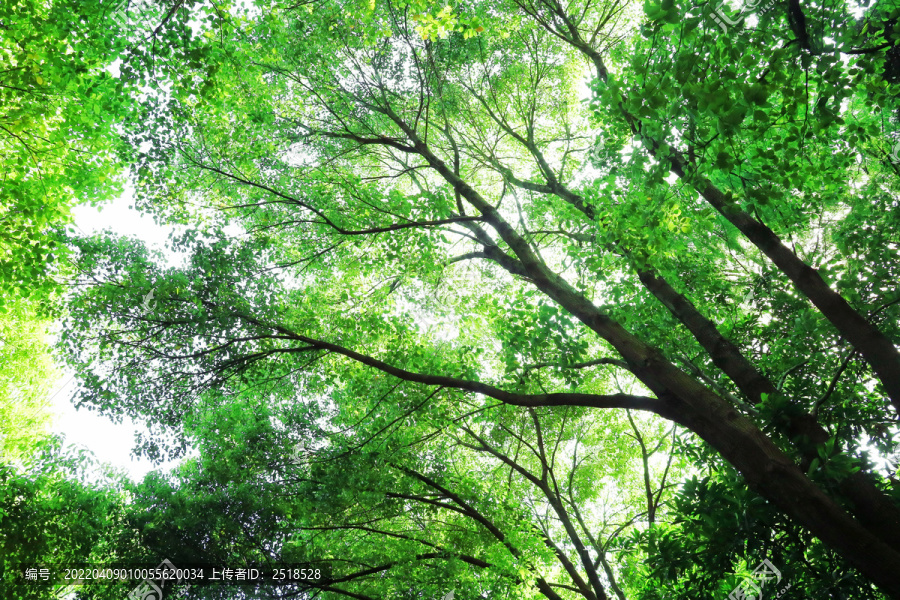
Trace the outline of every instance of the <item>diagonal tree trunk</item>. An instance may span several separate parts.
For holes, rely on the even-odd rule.
[[[674,366],[657,350],[644,343],[602,312],[544,264],[534,253],[527,242],[503,219],[498,210],[440,160],[412,129],[387,106],[383,108],[385,114],[394,121],[411,142],[413,151],[418,154],[482,215],[483,219],[494,228],[519,260],[535,286],[613,346],[629,364],[634,374],[666,404],[673,420],[687,427],[709,443],[740,471],[750,486],[843,555],[853,565],[888,593],[900,598],[900,554],[864,528],[831,499],[815,484],[757,427],[728,403]]]
[[[720,333],[714,323],[705,318],[687,298],[680,294],[659,276],[643,269],[638,275],[646,288],[653,293],[690,332],[711,357],[715,365],[733,381],[753,404],[760,402],[763,394],[771,396],[780,393],[771,381],[756,369],[743,355],[737,347]],[[869,476],[861,471],[857,471],[838,481],[838,489],[855,506],[854,515],[871,533],[900,553],[900,511],[889,498],[874,485]],[[789,434],[795,439],[806,435],[811,442],[807,444],[799,444],[803,457],[802,467],[805,471],[817,456],[817,447],[829,440],[831,436],[811,414],[804,414],[791,419]]]
[[[900,351],[882,332],[851,307],[843,297],[828,286],[816,270],[808,265],[786,246],[772,230],[735,204],[726,194],[709,180],[693,173],[689,163],[679,151],[671,149],[664,154],[659,151],[662,141],[640,134],[641,143],[652,156],[669,167],[670,171],[695,188],[706,201],[739,230],[789,278],[794,285],[860,353],[869,364],[881,382],[896,411],[900,414]],[[563,7],[555,0],[540,0],[562,25],[561,29],[534,14],[533,8],[521,2],[521,7],[538,20],[549,31],[585,55],[594,66],[598,77],[604,83],[608,83],[608,71],[599,52],[583,39]],[[619,101],[618,106],[625,122],[637,136],[641,131],[640,120],[628,112],[623,102]]]

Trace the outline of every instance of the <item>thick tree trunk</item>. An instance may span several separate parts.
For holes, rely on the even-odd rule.
[[[736,205],[708,179],[695,180],[688,176],[688,163],[681,153],[674,150],[667,156],[659,156],[658,149],[662,141],[641,136],[642,143],[650,154],[670,167],[671,172],[694,187],[708,203],[737,228],[785,274],[795,286],[863,356],[882,383],[896,411],[900,414],[900,351],[879,329],[870,323],[849,305],[846,300],[828,286],[815,269],[805,263],[781,241],[773,231]],[[578,36],[577,29],[570,28],[568,42],[586,56],[594,65],[599,78],[605,83],[608,79],[608,72],[600,54]],[[627,111],[623,103],[619,101],[619,107],[624,119],[635,134],[640,132],[640,121]],[[558,14],[564,22],[569,18],[559,7]]]
[[[799,291],[805,295],[832,324],[861,354],[877,375],[896,410],[900,413],[900,353],[894,345],[884,334],[852,308],[846,300],[826,284],[817,271],[802,261],[794,252],[784,245],[773,231],[736,206],[715,186],[707,180],[697,188],[705,200],[737,228],[785,274]],[[681,178],[685,178],[684,160],[676,153],[671,159],[671,170]]]
[[[658,274],[646,268],[637,271],[643,285],[682,322],[711,357],[715,365],[733,381],[752,404],[760,403],[763,393],[772,396],[778,392],[775,386],[746,359],[737,347],[720,333],[714,323],[702,315],[688,299],[679,293]],[[837,482],[838,491],[852,503],[854,515],[869,532],[900,552],[900,509],[876,486],[868,473],[855,472]],[[791,430],[787,433],[793,438],[805,434],[812,442],[798,445],[803,457],[801,467],[805,473],[814,459],[818,457],[817,446],[826,442],[831,436],[810,414],[792,418]],[[541,163],[542,171],[549,177],[547,186],[517,180],[510,173],[506,174],[513,184],[542,193],[554,194],[576,207],[590,219],[594,219],[596,212],[581,196],[571,191],[554,178],[550,179],[550,170],[537,150],[526,143],[530,150]],[[519,267],[513,270],[504,265],[511,272],[527,276]],[[628,249],[620,246],[617,251],[629,255]]]
[[[750,487],[772,502],[824,542],[838,551],[852,564],[886,592],[900,599],[900,554],[884,543],[852,518],[820,489],[767,437],[755,425],[726,402],[666,361],[658,351],[647,346],[609,318],[597,312],[593,306],[576,292],[535,274],[535,284],[614,346],[629,363],[642,382],[668,403],[672,418],[694,432],[710,444],[743,475]]]
[[[720,333],[715,325],[701,314],[689,299],[680,294],[663,278],[648,270],[641,270],[638,275],[645,287],[679,319],[707,352],[716,366],[731,379],[753,404],[760,402],[762,394],[774,395],[779,393],[771,381],[751,364],[734,344]],[[874,484],[866,473],[855,472],[837,482],[838,489],[853,505],[853,514],[867,530],[900,553],[900,509],[882,492]],[[792,418],[789,433],[791,438],[808,437],[809,443],[797,442],[803,458],[801,466],[805,472],[814,459],[818,457],[817,446],[826,443],[831,437],[812,415],[807,414]]]
[[[825,494],[769,440],[760,440],[758,431],[748,431],[743,419],[731,408],[732,415],[725,414],[719,419],[710,419],[711,414],[697,414],[693,411],[685,411],[683,424],[712,445],[743,475],[750,487],[769,500],[828,545],[835,549],[857,569],[893,598],[900,598],[900,554],[879,539],[853,519]]]
[[[408,125],[388,107],[384,111],[404,132],[413,145],[410,151],[417,153],[467,201],[475,208],[511,249],[536,287],[613,346],[629,364],[633,373],[667,405],[666,416],[690,429],[710,444],[744,476],[750,486],[839,553],[884,591],[900,600],[900,555],[869,532],[826,495],[757,427],[728,403],[668,362],[660,352],[644,343],[602,312],[558,275],[552,272],[534,253],[527,242],[502,218],[497,209],[439,159]]]

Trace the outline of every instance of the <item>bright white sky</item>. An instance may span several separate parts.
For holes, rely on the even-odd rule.
[[[71,372],[66,372],[54,388],[50,399],[55,419],[51,431],[64,435],[67,443],[86,447],[92,451],[97,459],[127,473],[132,479],[139,480],[155,467],[148,460],[138,460],[131,456],[136,430],[144,428],[125,417],[120,425],[87,409],[76,410],[71,399],[75,386]],[[86,206],[78,206],[73,211],[76,226],[86,235],[108,229],[117,234],[134,236],[144,241],[147,245],[164,251],[165,242],[173,227],[161,227],[150,218],[129,207],[133,201],[130,187],[120,198],[100,210]],[[162,465],[161,468],[168,468],[173,465]]]

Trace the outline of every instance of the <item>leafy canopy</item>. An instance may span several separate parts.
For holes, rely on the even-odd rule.
[[[437,7],[403,3],[258,4],[255,10],[192,8],[206,23],[167,48],[153,77],[166,91],[143,100],[126,128],[139,208],[187,228],[171,244],[185,255],[184,265],[166,266],[135,241],[111,236],[71,240],[81,274],[61,342],[80,378],[80,401],[114,415],[142,416],[156,428],[141,446],[152,457],[203,449],[174,479],[145,482],[146,504],[164,498],[140,525],[155,552],[217,557],[241,554],[326,561],[337,575],[318,590],[358,598],[438,594],[452,575],[471,597],[499,589],[513,597],[657,598],[726,596],[765,557],[802,593],[862,598],[900,594],[900,513],[896,481],[871,462],[867,442],[890,461],[896,461],[896,411],[900,403],[897,167],[887,151],[896,133],[897,88],[889,73],[897,42],[895,8],[878,2],[859,20],[846,4],[779,7],[724,33],[702,6],[649,2],[642,17],[628,3],[522,1]],[[668,476],[684,479],[677,493],[665,484]]]

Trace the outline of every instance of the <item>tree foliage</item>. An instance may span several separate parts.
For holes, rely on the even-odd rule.
[[[47,398],[59,376],[59,371],[53,363],[46,337],[47,322],[40,318],[31,304],[20,301],[5,314],[0,315],[0,460],[7,461],[23,458],[30,453],[35,442],[45,435],[50,416],[47,404]]]
[[[58,243],[59,230],[70,221],[70,208],[76,203],[99,203],[119,191],[119,171],[113,152],[117,139],[115,127],[129,96],[125,82],[115,79],[106,69],[120,56],[126,41],[121,26],[120,6],[105,2],[16,0],[5,3],[0,11],[0,53],[4,66],[0,79],[0,155],[2,159],[2,201],[0,205],[0,224],[6,232],[0,244],[0,302],[5,303],[10,296],[33,296],[44,303],[58,292],[53,276],[65,247]]]
[[[151,508],[139,526],[153,549],[167,555],[326,561],[334,574],[317,588],[326,595],[362,598],[435,596],[452,580],[461,597],[640,598],[726,596],[763,557],[779,565],[797,597],[900,597],[900,495],[895,479],[869,459],[873,448],[895,468],[900,381],[898,278],[898,170],[890,152],[896,132],[897,87],[890,75],[897,9],[880,2],[858,18],[846,3],[777,6],[724,32],[703,5],[647,2],[642,16],[623,2],[530,0],[437,7],[401,2],[323,2],[257,5],[255,10],[192,6],[205,21],[166,49],[153,77],[168,91],[143,101],[126,130],[136,171],[137,206],[187,228],[172,240],[186,262],[168,267],[133,240],[110,236],[72,240],[81,276],[61,341],[81,381],[80,401],[113,414],[141,416],[159,429],[142,446],[152,458],[200,447],[200,455],[171,480],[146,480],[141,501]]]
[[[62,593],[71,592],[70,586],[60,584],[22,581],[25,568],[50,567],[54,575],[60,575],[61,566],[106,564],[123,555],[129,548],[131,532],[123,528],[125,512],[125,501],[121,491],[122,479],[111,473],[104,473],[87,451],[64,447],[60,438],[48,437],[38,442],[19,467],[7,463],[0,465],[0,573],[0,582],[6,598],[25,599],[57,598]]]

